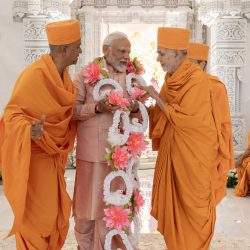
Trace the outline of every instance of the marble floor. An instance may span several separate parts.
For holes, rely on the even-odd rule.
[[[217,208],[217,217],[215,233],[215,237],[230,237],[235,238],[239,237],[241,238],[250,239],[250,196],[244,198],[238,197],[233,196],[233,189],[228,189],[228,194],[219,205]],[[145,203],[143,208],[141,212],[141,226],[142,224],[141,232],[144,234],[151,233],[155,233],[157,225],[156,221],[149,215],[152,183],[153,175],[153,170],[148,168],[144,168],[139,170],[139,174],[141,183],[141,187],[142,193],[145,199]],[[3,235],[10,229],[13,217],[12,213],[7,201],[3,194],[2,187],[0,185],[0,236]],[[66,170],[66,174],[65,176],[67,184],[67,190],[72,198],[73,191],[75,171],[74,169],[70,169]],[[73,221],[71,218],[70,227],[70,232],[74,231],[73,230]],[[1,248],[1,243],[2,237],[0,237],[0,250]],[[250,250],[248,248],[241,250]],[[2,248],[3,250],[8,249],[6,248]],[[8,248],[9,249],[13,250],[15,249]],[[226,248],[222,250],[227,250]]]

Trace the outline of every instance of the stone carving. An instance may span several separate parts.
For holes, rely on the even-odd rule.
[[[217,65],[236,66],[243,66],[245,63],[246,52],[244,48],[240,48],[236,49],[235,48],[231,49],[223,48],[216,48],[215,53],[214,51],[211,63],[213,65]]]
[[[242,117],[232,117],[231,119],[233,130],[233,138],[234,150],[237,151],[242,151],[245,149],[246,145],[246,137],[244,132],[246,131],[246,123],[244,118]]]
[[[33,41],[36,40],[47,40],[44,27],[47,21],[45,20],[47,19],[37,19],[37,20],[33,18],[34,19],[24,19],[23,23],[24,33],[24,40],[28,41],[29,40]]]
[[[245,146],[246,130],[246,123],[245,118],[241,115],[240,98],[241,100],[240,84],[244,82],[245,76],[245,71],[244,71],[246,59],[246,45],[247,23],[246,19],[238,18],[216,19],[211,28],[211,45],[212,49],[211,54],[211,71],[220,77],[220,79],[226,84],[232,119],[233,134],[234,148],[236,152],[244,150]]]
[[[23,18],[27,15],[28,11],[28,2],[26,1],[14,1],[13,4],[13,20],[17,22],[21,22]]]
[[[52,18],[56,20],[63,19],[67,19],[70,15],[70,10],[69,1],[67,0],[25,0],[27,1],[21,0],[17,1],[14,1],[13,8],[13,20],[16,21],[21,22],[24,17],[32,17],[30,18],[36,17],[47,16],[47,18]]]
[[[49,48],[47,47],[48,48],[44,48],[38,47],[40,48],[25,48],[24,51],[25,65],[27,65],[32,63],[40,58],[42,54],[48,53],[49,52]]]
[[[238,42],[245,41],[246,39],[246,28],[247,22],[246,24],[245,20],[240,19],[238,20],[220,20],[216,25],[217,32],[216,33],[216,41],[219,42],[231,42],[229,41]]]
[[[41,3],[41,0],[29,0],[28,3],[28,14],[36,16],[37,15],[40,13],[43,13],[43,3]]]
[[[106,8],[110,6],[116,6],[120,8],[129,8],[135,6],[139,6],[143,8],[146,8],[159,6],[168,8],[187,7],[192,8],[193,4],[194,1],[184,0],[132,0],[85,0],[81,0],[79,4],[79,8],[83,7],[90,6],[97,8]]]
[[[244,82],[245,80],[245,68],[243,67],[237,68],[237,71],[236,71],[238,79],[240,82]]]

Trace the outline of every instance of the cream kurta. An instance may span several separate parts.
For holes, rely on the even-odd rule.
[[[75,233],[78,243],[79,249],[98,250],[103,249],[105,236],[107,232],[103,218],[105,205],[103,201],[103,185],[105,177],[113,170],[106,162],[104,158],[105,150],[109,146],[107,140],[109,127],[113,124],[113,117],[112,113],[95,113],[95,102],[93,98],[93,90],[94,86],[84,83],[85,82],[81,71],[74,82],[77,89],[77,100],[74,111],[74,117],[78,120],[77,133],[77,142],[76,153],[77,161],[75,185],[73,204],[73,211],[75,219]],[[108,70],[109,78],[116,80],[121,85],[124,90],[124,95],[128,96],[126,89],[126,73],[116,73],[109,67],[105,65]],[[124,189],[124,183],[118,178],[112,182],[111,188],[113,191],[119,189]],[[122,248],[122,244],[114,238],[112,249]]]

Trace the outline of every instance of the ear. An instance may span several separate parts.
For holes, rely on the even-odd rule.
[[[174,57],[176,58],[180,57],[181,53],[179,50],[173,50],[174,52]]]
[[[61,53],[64,55],[68,54],[67,53],[67,49],[69,48],[65,45],[64,45],[62,46],[61,47]]]
[[[207,61],[201,61],[199,64],[202,70],[205,70],[206,62]]]
[[[106,45],[103,45],[102,49],[104,56],[106,56],[108,52],[110,46]]]

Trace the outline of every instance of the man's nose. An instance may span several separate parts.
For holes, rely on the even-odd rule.
[[[129,59],[130,52],[129,54],[129,52],[125,52],[124,55],[124,59]]]

